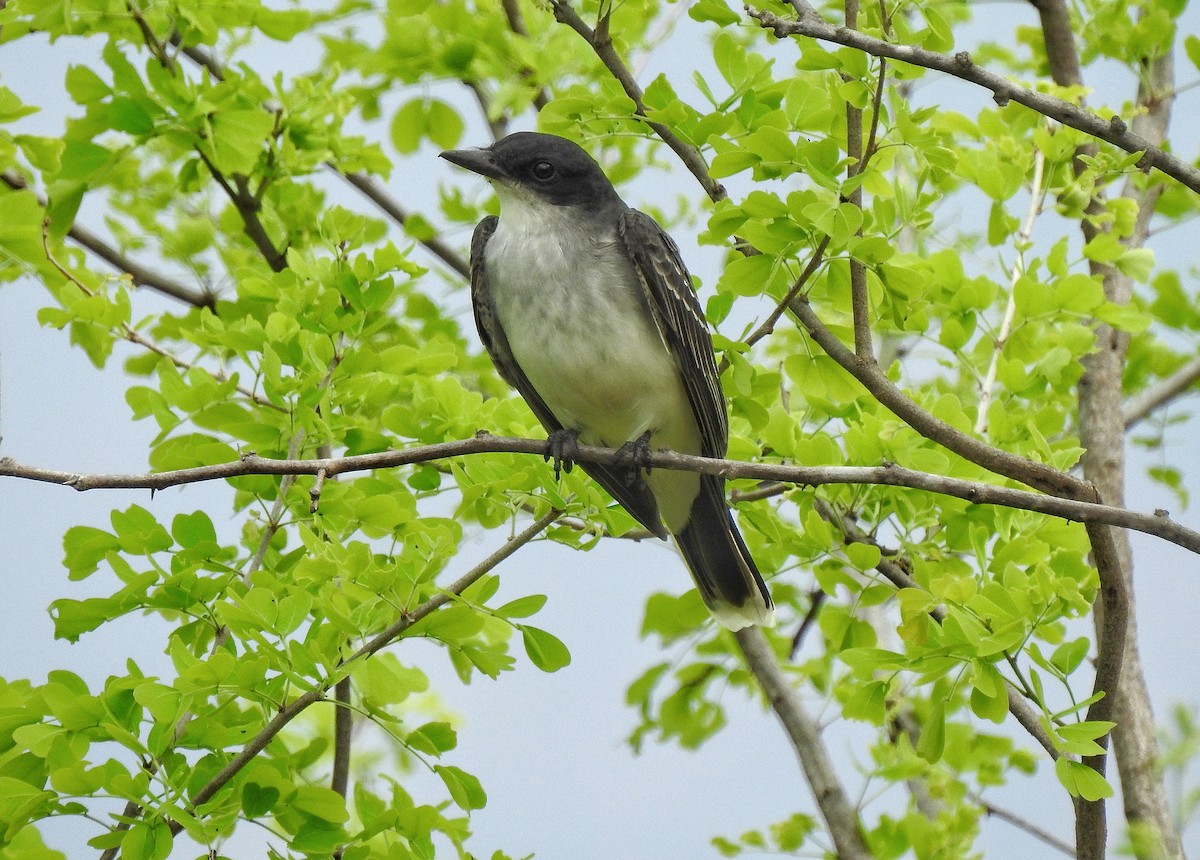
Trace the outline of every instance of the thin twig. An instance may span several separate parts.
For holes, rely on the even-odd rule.
[[[1018,281],[1025,274],[1024,245],[1031,241],[1035,221],[1042,208],[1045,192],[1044,181],[1045,155],[1040,147],[1035,147],[1034,172],[1030,192],[1030,202],[1026,217],[1018,236],[1019,243],[1010,281],[1010,288],[1004,316],[995,340],[989,367],[980,390],[980,397],[975,426],[975,432],[981,435],[986,434],[988,423],[987,413],[991,402],[1001,356],[1014,325],[1016,310],[1016,289]]]
[[[183,370],[191,370],[199,366],[173,354],[164,347],[139,332],[128,323],[122,322],[119,327],[120,334],[122,338],[166,359],[176,367]],[[64,278],[87,296],[94,296],[95,292],[85,285],[56,259],[49,246],[49,233],[50,221],[47,217],[43,222],[42,235],[44,252],[48,261]],[[236,390],[251,401],[261,406],[277,411],[286,412],[285,408],[276,404],[244,385],[237,385]],[[228,375],[222,370],[203,369],[216,381],[222,383],[228,380]]]
[[[502,7],[510,29],[514,34],[528,39],[530,36],[517,0],[502,0]],[[548,93],[544,88],[537,88],[533,98],[533,104],[538,111],[544,110],[550,99]],[[519,74],[526,79],[532,78],[535,73],[532,69],[524,67],[519,70]]]
[[[1014,826],[1056,850],[1070,857],[1075,857],[1075,850],[1074,846],[1052,833],[1023,817],[1002,807],[996,805],[986,800],[978,793],[968,790],[967,795],[971,800],[982,808],[989,817],[996,817]]]
[[[800,295],[823,261],[823,255],[831,240],[829,235],[823,235],[804,268],[789,290],[763,322],[743,341],[747,346],[751,346],[759,340],[771,334],[780,319],[788,309],[792,301]],[[723,359],[718,371],[722,372],[728,365],[727,359]]]
[[[1084,482],[1044,464],[1018,456],[984,442],[937,418],[920,406],[891,381],[875,362],[861,360],[824,325],[804,296],[798,296],[789,304],[789,309],[808,333],[834,361],[858,380],[882,404],[919,433],[985,469],[1064,498],[1094,498],[1094,491]]]
[[[628,67],[616,51],[608,32],[608,12],[600,20],[595,29],[588,26],[579,16],[567,0],[550,0],[556,20],[568,26],[586,40],[600,60],[634,103],[634,113],[645,122],[666,145],[673,150],[714,202],[725,198],[727,193],[723,186],[709,175],[708,166],[698,149],[679,138],[671,128],[647,118],[642,89],[637,83]]]
[[[792,637],[788,655],[790,660],[794,660],[807,634],[816,622],[820,610],[827,597],[826,593],[818,587],[809,592],[810,605],[795,633]]]
[[[190,287],[152,270],[133,260],[102,240],[90,231],[75,222],[68,228],[67,236],[79,245],[94,254],[119,271],[128,275],[135,286],[145,287],[196,307],[206,307],[216,312],[216,294],[209,290]],[[0,171],[0,180],[13,190],[27,190],[33,194],[39,206],[44,209],[48,203],[43,196],[31,188],[24,178],[12,170]]]
[[[1065,100],[1021,86],[1004,77],[976,65],[966,51],[952,56],[908,45],[890,43],[843,27],[834,27],[813,14],[794,20],[783,19],[773,13],[747,6],[745,11],[778,38],[801,35],[851,47],[875,56],[880,56],[945,73],[990,90],[999,105],[1014,101],[1048,117],[1113,145],[1129,153],[1143,153],[1137,165],[1147,171],[1154,167],[1200,193],[1200,170],[1154,145],[1141,136],[1133,133],[1119,117],[1105,119]]]
[[[404,227],[412,215],[371,176],[358,172],[343,172],[333,164],[327,163],[327,167],[340,176],[400,226]],[[470,278],[470,268],[468,262],[452,248],[439,238],[435,236],[417,241],[450,268],[464,278]]]
[[[1153,412],[1172,402],[1178,397],[1193,388],[1200,379],[1200,356],[1189,361],[1177,370],[1129,400],[1125,405],[1123,415],[1124,429],[1129,430]]]
[[[856,355],[865,360],[873,356],[869,301],[865,265],[859,260],[851,258],[849,265],[850,277],[852,320]],[[844,106],[846,123],[846,150],[849,161],[847,168],[847,180],[852,180],[864,170],[863,118],[861,110],[847,100]],[[857,0],[844,0],[845,28],[856,31],[859,8]],[[845,200],[861,211],[863,206],[863,193],[861,183],[854,183]],[[842,73],[843,82],[852,80],[847,73]],[[855,235],[861,237],[863,233],[861,224]]]

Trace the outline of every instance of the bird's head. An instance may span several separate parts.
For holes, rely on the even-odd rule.
[[[452,163],[487,178],[495,187],[503,209],[509,202],[526,204],[547,203],[554,206],[596,210],[615,203],[621,205],[619,196],[597,163],[576,143],[558,136],[531,132],[518,132],[507,136],[488,147],[444,151],[441,156]]]

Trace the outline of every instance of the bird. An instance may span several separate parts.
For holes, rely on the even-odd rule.
[[[618,449],[617,465],[580,464],[635,520],[660,539],[674,538],[706,607],[721,626],[731,630],[774,624],[774,603],[729,509],[723,476],[645,467],[652,447],[722,459],[728,445],[728,419],[708,326],[677,245],[653,218],[625,204],[597,162],[579,144],[557,135],[516,131],[487,147],[447,150],[440,157],[489,180],[497,196],[501,214],[483,218],[473,232],[470,256],[472,305],[479,336],[501,377],[520,393],[548,433],[547,458],[568,471],[579,443]]]

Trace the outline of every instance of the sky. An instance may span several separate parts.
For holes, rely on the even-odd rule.
[[[476,848],[549,858],[655,857],[664,860],[716,857],[710,838],[764,827],[812,804],[791,749],[771,714],[733,692],[726,696],[730,726],[696,753],[649,744],[639,757],[625,743],[637,715],[623,704],[626,685],[664,653],[638,636],[644,598],[655,590],[680,590],[688,580],[679,560],[663,544],[608,541],[588,554],[543,542],[526,548],[501,568],[502,596],[548,593],[550,601],[534,623],[554,632],[571,647],[572,665],[553,675],[542,674],[522,658],[517,672],[461,686],[443,654],[430,647],[397,653],[422,665],[458,720],[460,744],[452,759],[480,777],[489,795],[489,805],[471,816]],[[134,491],[79,493],[53,486],[6,480],[0,490],[0,564],[8,621],[0,632],[0,675],[41,680],[52,668],[69,667],[97,686],[108,674],[123,674],[130,641],[148,643],[136,656],[144,671],[170,673],[151,619],[124,619],[90,635],[77,645],[55,641],[47,607],[53,599],[105,593],[102,577],[69,584],[61,564],[61,536],[71,525],[107,526],[109,511],[135,503],[151,507],[162,522],[177,512],[206,508],[226,535],[237,528],[223,484],[172,490],[154,494]],[[119,359],[98,372],[60,331],[37,326],[36,315],[45,293],[28,280],[0,285],[0,454],[35,465],[84,471],[143,471],[153,424],[131,421]],[[1135,536],[1142,652],[1159,715],[1175,702],[1200,705],[1193,658],[1200,641],[1192,616],[1200,600],[1200,569],[1194,556],[1150,538]],[[26,130],[52,130],[71,107],[58,94],[66,62],[79,62],[78,44],[22,42],[5,45],[0,82],[49,110],[28,122]],[[1175,434],[1163,454],[1131,449],[1129,505],[1142,510],[1167,508],[1192,527],[1200,526],[1196,513],[1139,476],[1161,457],[1185,467],[1193,499],[1200,490],[1194,440]],[[1020,778],[994,800],[1070,834],[1070,805],[1061,793]],[[988,857],[1045,856],[1046,849],[1000,821],[985,821],[981,848]],[[393,176],[392,185],[431,195],[437,184],[470,181],[425,149],[423,176]],[[829,734],[830,751],[846,775],[869,760],[860,733],[837,726]],[[94,830],[76,821],[46,829],[48,842],[73,856]],[[647,64],[642,80],[697,56],[673,39]],[[918,96],[933,101],[986,99],[951,82],[931,78]],[[450,573],[463,572],[504,538],[495,531],[473,541]],[[1196,111],[1177,111],[1176,140],[1196,140]],[[1007,29],[1013,15],[1033,14],[1025,4],[996,4],[981,14],[1002,16]],[[632,206],[653,198],[661,189],[631,185],[625,192]],[[437,781],[417,774],[430,799],[441,796]],[[164,300],[142,295],[143,313],[163,306]],[[684,254],[695,268],[703,256],[686,242]],[[1187,269],[1187,236],[1173,249]],[[899,801],[872,797],[872,813]],[[696,194],[688,179],[675,177],[680,193]],[[289,59],[279,52],[268,60],[286,69]],[[1198,834],[1189,833],[1189,849],[1200,855]],[[1189,10],[1189,32],[1200,32],[1194,10]],[[809,695],[806,701],[820,715],[822,703]]]

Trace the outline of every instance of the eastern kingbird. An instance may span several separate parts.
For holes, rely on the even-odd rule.
[[[651,442],[678,452],[720,458],[727,452],[728,421],[707,325],[676,244],[652,218],[626,205],[595,161],[574,142],[552,135],[523,132],[510,135],[489,147],[442,152],[442,157],[491,181],[500,201],[501,217],[486,216],[474,230],[471,249],[473,308],[480,337],[502,377],[518,391],[550,434],[547,453],[568,466],[576,442],[622,449],[624,465],[580,465],[639,522],[662,540],[673,534],[706,605],[721,624],[730,629],[774,623],[773,602],[727,506],[723,477],[642,467]]]

